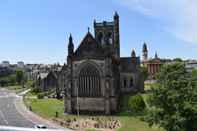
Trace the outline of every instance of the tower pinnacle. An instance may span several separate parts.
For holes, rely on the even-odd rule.
[[[148,59],[148,52],[147,45],[144,41],[142,52],[142,56],[144,62],[145,61]]]
[[[136,57],[136,54],[134,48],[131,53],[131,57]]]
[[[73,54],[74,48],[73,39],[71,33],[69,37],[68,51],[68,55],[69,55]]]

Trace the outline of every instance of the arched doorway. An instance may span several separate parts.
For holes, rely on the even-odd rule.
[[[100,79],[100,75],[98,70],[94,65],[88,64],[84,66],[81,70],[79,74],[78,81],[79,82],[78,95],[80,97],[100,97],[101,95],[101,90]]]

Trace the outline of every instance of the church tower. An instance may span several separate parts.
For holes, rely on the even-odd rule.
[[[148,59],[148,53],[147,44],[145,42],[143,45],[142,53],[142,57],[143,61],[147,61]]]
[[[102,22],[96,22],[96,19],[94,22],[95,37],[98,43],[102,45],[103,48],[105,48],[105,47],[110,45],[113,49],[115,54],[119,59],[120,55],[120,47],[119,30],[119,16],[117,12],[115,12],[113,21],[111,22],[104,21]]]

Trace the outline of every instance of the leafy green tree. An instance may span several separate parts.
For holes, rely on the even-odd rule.
[[[143,78],[143,80],[146,80],[148,77],[148,71],[147,67],[143,66],[141,66],[140,69],[141,74]]]
[[[13,75],[9,75],[7,78],[8,80],[8,84],[11,85],[15,85],[16,83],[16,75],[15,74],[11,74]]]
[[[145,108],[146,106],[143,98],[140,94],[136,94],[138,95],[135,95],[129,98],[128,104],[129,110],[130,108],[132,112],[137,113],[142,112]]]
[[[0,79],[0,86],[3,87],[7,85],[9,83],[4,79]]]
[[[182,62],[184,61],[180,58],[176,58],[174,59],[173,60],[173,61],[178,62]]]
[[[197,69],[194,69],[192,72],[192,76],[197,78]]]
[[[8,75],[6,76],[0,77],[0,85],[2,86],[6,86],[15,85],[16,83],[16,75],[14,74],[10,74],[12,75]]]
[[[24,72],[21,70],[17,70],[16,73],[16,80],[18,84],[22,84],[22,83],[24,79]]]
[[[184,65],[180,63],[175,63],[177,64],[171,64],[163,66],[160,73],[157,76],[157,83],[158,81],[157,88],[152,88],[152,94],[150,98],[149,103],[151,107],[149,110],[148,114],[145,119],[151,126],[155,124],[160,125],[158,126],[162,127],[168,131],[197,131],[197,77],[195,77],[190,73],[186,72]]]

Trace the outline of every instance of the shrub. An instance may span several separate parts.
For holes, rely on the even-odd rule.
[[[39,93],[37,96],[38,99],[43,99],[45,96],[45,94],[43,93]]]
[[[34,81],[29,80],[26,82],[26,86],[29,88],[30,87],[34,87]]]
[[[31,91],[34,93],[39,93],[40,91],[38,87],[34,87],[34,89],[33,87]]]
[[[146,106],[142,96],[139,94],[137,95],[136,95],[129,97],[128,104],[129,109],[133,112],[140,112],[144,110]]]

